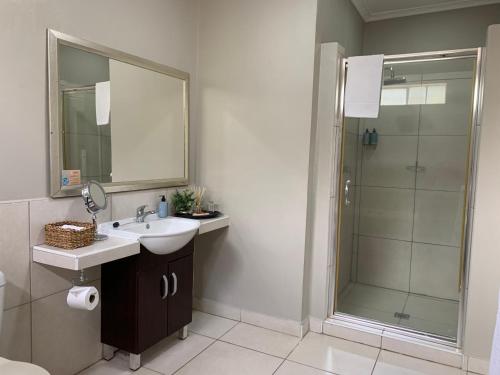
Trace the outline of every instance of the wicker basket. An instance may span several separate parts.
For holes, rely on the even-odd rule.
[[[74,221],[64,221],[45,225],[45,243],[49,245],[65,249],[74,249],[90,245],[94,242],[96,228],[94,224]],[[64,225],[72,225],[86,228],[80,231],[69,229],[60,228]]]

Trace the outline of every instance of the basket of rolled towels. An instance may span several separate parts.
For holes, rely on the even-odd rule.
[[[65,249],[74,249],[90,245],[94,242],[96,228],[93,223],[70,221],[63,221],[45,225],[45,243],[48,245]]]

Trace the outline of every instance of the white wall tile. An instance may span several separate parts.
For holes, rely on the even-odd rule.
[[[379,116],[377,119],[362,119],[360,125],[360,134],[364,133],[367,128],[371,131],[374,127],[380,135],[418,135],[418,130],[419,114],[420,108],[416,105],[410,105],[408,106],[381,106]]]
[[[57,199],[45,198],[30,201],[30,228],[31,246],[43,243],[45,239],[44,232],[44,225],[50,223],[65,220],[74,220],[87,222],[91,222],[91,216],[86,210],[82,198],[78,197]],[[79,272],[48,266],[32,262],[31,269],[31,291],[33,300],[44,297],[71,287],[71,281],[79,276]],[[111,196],[108,194],[108,206],[106,210],[98,214],[98,222],[111,221]],[[91,281],[100,278],[100,266],[86,270],[86,275]]]
[[[92,221],[91,215],[87,212],[82,197],[74,197],[72,198],[57,199],[45,198],[30,201],[30,228],[31,246],[44,243],[45,238],[44,233],[44,225],[50,223],[66,220],[72,220],[88,222]],[[108,195],[108,206],[106,210],[97,215],[98,222],[111,221],[111,195]]]
[[[0,238],[0,269],[5,275],[7,282],[5,293],[4,309],[6,309],[26,303],[30,301],[30,274],[29,269],[30,265],[29,246],[29,219],[28,202],[13,202],[0,204]]]
[[[413,188],[415,184],[415,173],[414,168],[417,156],[417,147],[418,137],[414,136],[384,136],[380,135],[377,146],[363,146],[363,156],[362,177],[361,182],[363,186],[399,187],[404,188]]]
[[[468,151],[468,137],[464,136],[421,136],[419,139],[418,166],[424,169],[417,171],[417,189],[440,190],[462,191],[465,187],[465,181]]]
[[[360,229],[360,234],[379,237],[411,241],[413,215],[414,191],[409,189],[384,188],[362,187],[361,196]]]
[[[392,240],[371,237],[359,236],[358,263],[358,281],[365,284],[373,285],[407,292],[409,289],[409,282],[411,255],[411,243],[406,241]]]
[[[458,285],[460,270],[460,248],[436,245],[413,243],[412,248],[410,291],[414,293],[443,298],[458,300],[459,294],[458,289]]]
[[[31,321],[30,304],[26,304],[7,310],[3,311],[3,318],[0,336],[0,357],[4,357],[12,360],[30,362],[31,360]]]
[[[415,201],[415,219],[413,235],[413,241],[417,242],[446,245],[449,246],[460,246],[463,216],[463,206],[464,192],[426,191],[417,189]]]
[[[36,300],[67,289],[72,286],[72,281],[80,278],[80,271],[75,271],[32,262],[31,269],[31,278],[32,282],[31,289],[31,299]],[[99,279],[101,274],[101,266],[84,269],[84,274],[87,281],[93,281]]]
[[[357,161],[358,145],[359,137],[355,134],[348,132],[345,135],[343,162],[343,173],[345,179],[350,179],[353,185],[355,184],[356,174]]]
[[[421,105],[421,112],[420,135],[467,135],[467,130],[470,123],[470,113],[472,106],[472,79],[456,79],[452,80],[447,80],[446,104]]]
[[[102,355],[102,346],[100,340],[100,305],[92,311],[87,311],[72,309],[66,304],[67,290],[33,302],[32,303],[32,336],[33,363],[45,367],[52,375],[71,375],[98,361]],[[100,281],[92,284],[100,290]]]
[[[341,302],[349,305],[362,307],[374,311],[389,312],[392,316],[394,312],[401,311],[403,310],[407,297],[407,293],[405,292],[398,291],[370,286],[361,284],[356,284],[346,295]]]
[[[176,188],[171,188],[169,189],[166,188],[162,189],[137,191],[118,193],[113,194],[113,203],[111,216],[113,220],[118,220],[130,217],[135,217],[137,206],[146,205],[148,210],[157,210],[157,207],[160,200],[160,195],[166,195],[167,200],[170,202],[170,196],[175,192]],[[177,189],[182,190],[182,186]]]

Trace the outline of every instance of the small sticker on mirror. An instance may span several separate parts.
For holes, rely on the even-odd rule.
[[[69,186],[80,185],[81,183],[81,174],[80,170],[62,170],[61,183],[62,186]]]

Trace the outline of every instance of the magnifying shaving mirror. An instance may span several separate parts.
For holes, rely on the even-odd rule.
[[[107,197],[105,192],[102,186],[98,182],[94,181],[90,181],[84,185],[82,189],[82,196],[87,210],[92,216],[93,223],[95,226],[97,228],[96,219],[96,214],[106,209],[107,205]],[[95,241],[106,240],[109,237],[106,235],[97,233],[97,229],[96,229]]]

